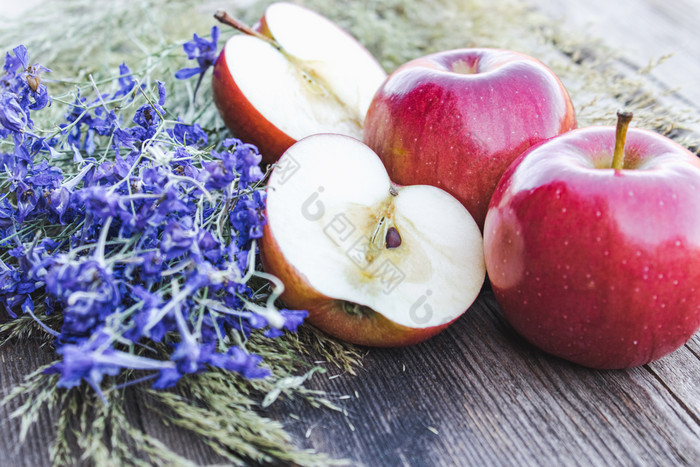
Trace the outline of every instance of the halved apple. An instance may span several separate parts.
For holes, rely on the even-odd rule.
[[[295,141],[315,133],[339,133],[361,138],[365,116],[374,94],[386,77],[386,73],[370,53],[350,35],[326,18],[304,7],[287,3],[275,3],[267,7],[259,23],[246,34],[235,35],[228,40],[214,67],[213,80],[213,98],[225,123],[236,136],[259,147],[264,162],[273,163]]]
[[[427,185],[397,186],[392,183],[378,156],[368,147],[354,138],[336,134],[319,134],[302,139],[285,152],[272,172],[268,184],[266,209],[267,219],[261,245],[264,269],[281,279],[285,287],[281,298],[287,306],[309,310],[309,322],[332,335],[357,344],[376,346],[394,346],[414,344],[437,334],[465,312],[477,297],[485,278],[482,235],[475,221],[459,201],[443,190]]]

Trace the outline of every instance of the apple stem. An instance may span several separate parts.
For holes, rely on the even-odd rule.
[[[260,33],[238,19],[233,17],[223,10],[217,10],[214,16],[220,23],[230,26],[239,31],[262,40],[270,44],[279,50],[281,47],[275,40]]]
[[[618,119],[617,121],[615,147],[613,155],[612,168],[616,170],[622,170],[624,165],[624,150],[627,132],[631,119],[632,121],[633,116],[632,112],[624,112],[618,111],[617,114]]]

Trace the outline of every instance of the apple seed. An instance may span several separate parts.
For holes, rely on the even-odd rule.
[[[399,233],[396,228],[392,226],[388,230],[386,234],[386,238],[385,240],[387,249],[391,249],[399,247],[401,245],[402,241],[401,237]]]

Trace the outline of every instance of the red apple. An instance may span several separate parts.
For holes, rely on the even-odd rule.
[[[365,142],[380,155],[393,181],[402,184],[429,184],[446,190],[460,200],[482,228],[491,195],[499,179],[510,163],[526,149],[546,139],[575,128],[575,112],[566,90],[554,73],[536,59],[516,52],[481,48],[454,50],[435,54],[414,60],[398,68],[382,85],[371,103],[365,122]]]
[[[485,224],[484,236],[487,270],[495,296],[505,317],[522,336],[545,351],[588,367],[610,369],[638,366],[660,358],[684,344],[700,326],[700,160],[678,144],[653,132],[635,129],[629,131],[624,152],[624,163],[613,169],[611,163],[616,142],[616,129],[611,127],[594,127],[574,131],[550,140],[522,155],[505,173],[492,198]]]
[[[267,224],[260,244],[264,270],[278,277],[285,286],[281,297],[287,306],[310,311],[308,321],[332,335],[357,344],[376,346],[396,346],[414,344],[437,334],[467,310],[478,295],[485,278],[482,234],[467,210],[450,194],[431,186],[397,186],[392,184],[380,160],[373,151],[356,139],[344,135],[322,134],[302,139],[287,150],[274,168],[268,183],[266,206]]]
[[[303,7],[287,3],[275,3],[267,7],[259,23],[251,29],[222,12],[216,14],[218,19],[246,32],[229,38],[214,67],[212,83],[214,101],[226,125],[238,137],[259,147],[264,162],[273,163],[295,141],[311,134],[327,132],[346,134],[361,139],[365,114],[375,92],[386,77],[386,73],[368,51],[352,37],[325,17]]]

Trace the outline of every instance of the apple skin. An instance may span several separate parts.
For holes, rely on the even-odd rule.
[[[333,336],[354,344],[377,347],[397,347],[413,345],[424,341],[436,335],[449,326],[453,321],[437,326],[425,328],[410,328],[393,322],[376,312],[361,316],[350,314],[343,310],[342,302],[319,293],[308,284],[301,273],[285,260],[267,223],[264,228],[260,246],[261,260],[265,271],[273,274],[285,284],[285,288],[280,298],[289,308],[306,309],[309,313],[306,321]]]
[[[639,366],[663,357],[683,345],[700,327],[700,202],[700,160],[675,142],[649,131],[630,129],[627,137],[624,170],[611,170],[612,153],[615,141],[615,128],[594,127],[574,131],[550,140],[524,153],[507,170],[494,193],[485,222],[484,243],[487,270],[496,299],[505,317],[519,334],[542,350],[587,367],[602,369],[617,369]]]
[[[366,116],[364,142],[378,153],[394,182],[402,185],[427,184],[444,189],[462,202],[482,229],[490,197],[500,177],[512,161],[526,149],[544,140],[576,127],[575,112],[567,92],[555,74],[539,61],[523,54],[504,50],[480,48],[451,50],[419,58],[403,65],[388,77],[375,96]]]
[[[253,142],[258,148],[262,157],[262,164],[270,164],[276,162],[284,151],[296,141],[269,121],[250,103],[231,76],[225,57],[225,49],[222,50],[213,68],[212,85],[212,92],[213,100],[225,124],[234,135],[238,135],[247,141]],[[251,29],[270,39],[274,39],[263,16]],[[242,114],[246,118],[241,118]]]
[[[256,145],[260,152],[264,164],[274,163],[286,149],[296,141],[279,129],[267,119],[249,102],[231,76],[225,57],[225,53],[223,49],[214,65],[212,81],[212,90],[213,100],[224,122],[233,134]]]

